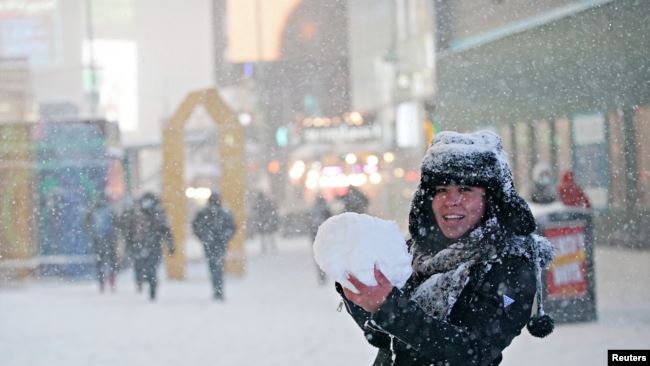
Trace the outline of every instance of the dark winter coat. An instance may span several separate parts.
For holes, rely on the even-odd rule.
[[[374,365],[436,365],[440,361],[445,365],[498,365],[501,361],[501,353],[521,331],[529,319],[536,290],[533,264],[527,259],[520,257],[508,257],[495,263],[487,274],[481,275],[475,270],[445,322],[428,315],[410,299],[413,292],[425,279],[418,281],[413,276],[402,289],[394,288],[377,312],[370,314],[343,297],[347,310],[364,332],[369,343],[379,349]],[[391,337],[396,357],[394,364],[391,360]],[[510,304],[504,303],[504,294],[515,301]],[[342,288],[337,283],[337,290],[342,294]]]
[[[531,200],[533,203],[544,204],[548,204],[552,203],[556,201],[555,187],[552,185],[543,183],[535,182],[533,188],[531,195]]]
[[[235,235],[236,227],[233,217],[224,207],[211,204],[200,210],[195,217],[192,223],[193,231],[202,243],[207,256],[223,256],[226,251],[228,241]]]
[[[533,180],[533,188],[531,192],[531,200],[533,203],[544,204],[549,204],[555,202],[557,199],[556,188],[553,183],[552,172],[550,166],[544,162],[540,162],[535,165],[532,172]]]
[[[414,196],[409,217],[410,251],[414,258],[414,273],[402,289],[394,288],[380,308],[371,315],[342,296],[348,311],[363,330],[369,342],[379,349],[374,365],[450,365],[498,365],[502,358],[501,353],[529,322],[536,293],[539,298],[541,267],[549,264],[552,257],[550,245],[545,239],[533,236],[536,224],[528,205],[515,191],[511,173],[498,135],[485,131],[472,134],[444,132],[437,135],[422,163],[421,180]],[[435,317],[425,311],[412,297],[418,286],[435,276],[418,270],[418,258],[434,256],[450,245],[464,240],[475,240],[476,248],[494,248],[470,266],[467,281],[446,315]],[[437,226],[432,208],[432,201],[436,193],[436,186],[452,184],[484,187],[486,191],[486,209],[484,221],[475,231],[493,227],[489,235],[474,236],[470,233],[457,240],[447,239]],[[544,313],[539,304],[536,313]],[[337,283],[337,290],[342,293],[341,287]]]
[[[148,208],[138,207],[136,217],[136,226],[134,236],[133,254],[136,260],[142,261],[147,266],[157,266],[160,262],[162,258],[162,246],[166,245],[170,253],[173,253],[175,249],[171,229],[166,215],[161,203],[157,200],[154,206]]]
[[[315,202],[310,212],[310,223],[309,228],[312,238],[316,238],[315,237],[318,231],[319,226],[332,215],[331,211],[330,211],[324,198],[318,197]]]
[[[369,202],[367,196],[357,188],[353,186],[350,186],[348,192],[342,198],[344,205],[344,211],[348,212],[365,213],[367,210]]]
[[[119,230],[124,240],[125,244],[126,255],[132,258],[134,255],[136,246],[137,216],[138,212],[134,204],[131,204],[124,209],[119,217]]]
[[[255,221],[257,225],[258,232],[261,234],[272,234],[279,230],[279,223],[278,208],[274,201],[262,194],[259,194],[256,199],[254,210],[255,216]]]

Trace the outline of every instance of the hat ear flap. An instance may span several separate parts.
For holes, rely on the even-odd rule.
[[[527,235],[535,232],[537,225],[528,205],[522,198],[515,194],[508,197],[503,197],[499,202],[498,212],[499,220],[505,229],[516,235]]]
[[[537,246],[533,252],[533,258],[535,266],[536,288],[536,292],[533,306],[536,306],[535,313],[529,320],[526,326],[530,334],[536,337],[542,338],[547,336],[553,332],[554,328],[554,320],[548,315],[544,313],[543,304],[543,291],[544,291],[542,283],[542,261],[547,262],[539,255],[543,254],[542,250],[541,242],[536,242]]]

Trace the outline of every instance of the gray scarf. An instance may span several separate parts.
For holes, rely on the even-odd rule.
[[[536,235],[516,236],[505,239],[500,234],[500,229],[496,218],[491,218],[468,234],[466,238],[453,243],[444,249],[434,254],[418,254],[417,243],[411,247],[414,257],[413,264],[414,274],[420,277],[428,278],[416,288],[411,298],[429,315],[440,320],[446,319],[462,291],[469,281],[471,271],[475,266],[479,275],[485,274],[490,270],[492,265],[506,255],[523,256],[534,262],[538,273],[552,261],[552,248],[547,240]],[[506,240],[498,245],[501,240]]]

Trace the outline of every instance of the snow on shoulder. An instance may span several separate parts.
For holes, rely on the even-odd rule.
[[[374,275],[373,269],[375,264],[394,286],[401,288],[409,278],[412,272],[411,262],[412,258],[408,251],[406,244],[397,224],[392,221],[387,221],[370,215],[347,212],[329,218],[319,228],[314,243],[314,256],[318,265],[325,273],[343,286],[356,292],[356,288],[345,278],[348,273],[353,275],[366,285],[373,286],[377,284]]]

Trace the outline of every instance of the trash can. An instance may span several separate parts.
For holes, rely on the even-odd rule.
[[[592,321],[597,319],[593,247],[594,241],[594,235],[592,215],[591,210],[578,207],[565,206],[560,202],[554,202],[546,205],[534,204],[529,205],[538,223],[538,233],[546,237],[554,247],[555,259],[544,275],[544,308],[558,323]]]

